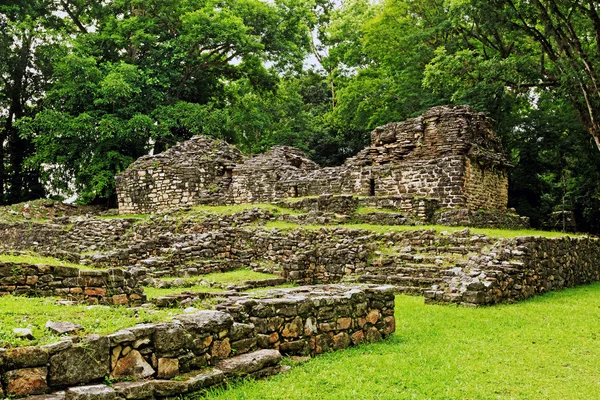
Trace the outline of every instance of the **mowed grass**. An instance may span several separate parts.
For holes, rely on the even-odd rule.
[[[276,399],[297,400],[318,399],[594,399],[600,398],[600,283],[589,286],[552,293],[518,304],[476,309],[423,305],[423,298],[398,296],[396,303],[397,332],[386,341],[320,356],[293,368],[290,372],[265,381],[237,383],[229,390],[211,391],[208,399]]]
[[[9,296],[0,296],[0,347],[9,347],[26,346],[51,343],[60,339],[45,329],[46,321],[61,322],[73,322],[85,327],[81,335],[94,334],[108,334],[113,333],[121,329],[133,326],[139,323],[144,323],[164,321],[177,314],[172,310],[160,310],[130,309],[123,307],[91,306],[81,305],[68,306],[56,304],[56,298],[33,298]],[[13,331],[14,328],[26,328],[30,327],[36,340],[19,339]]]
[[[269,221],[264,226],[269,229],[287,230],[300,229],[312,230],[341,228],[350,229],[358,229],[370,231],[377,233],[400,232],[433,229],[439,232],[448,232],[450,233],[460,231],[468,228],[472,234],[482,234],[490,237],[507,238],[513,238],[523,236],[538,236],[552,238],[569,236],[570,237],[581,237],[586,235],[568,233],[527,229],[516,230],[484,228],[460,227],[436,225],[392,225],[352,224],[330,225],[304,225],[292,223],[284,221]]]

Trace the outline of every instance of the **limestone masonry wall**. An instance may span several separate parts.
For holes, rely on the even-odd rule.
[[[434,107],[417,118],[376,128],[372,133],[372,144],[340,167],[320,168],[300,151],[289,147],[275,147],[267,153],[248,158],[224,142],[203,137],[196,137],[158,155],[141,157],[116,179],[120,213],[141,213],[200,204],[267,203],[289,198],[327,194],[352,194],[362,196],[405,196],[401,211],[410,212],[414,204],[408,200],[416,197],[433,199],[441,208],[463,208],[505,211],[507,200],[507,161],[500,143],[493,131],[490,119],[466,106],[454,107]]]
[[[424,293],[429,301],[458,303],[478,305],[490,305],[502,302],[519,301],[546,292],[600,281],[600,240],[593,238],[568,238],[519,237],[514,239],[504,239],[495,244],[490,251],[472,257],[467,264],[456,271],[454,277],[448,277],[444,286]]]
[[[0,267],[0,295],[10,294],[32,296],[58,296],[72,300],[83,301],[92,304],[98,303],[119,305],[130,304],[139,304],[145,301],[145,295],[130,271],[116,268],[107,270],[82,270],[72,267],[40,265],[34,265],[19,263],[1,262]]]
[[[67,388],[66,393],[52,395],[57,399],[80,400],[93,398],[112,399],[140,399],[173,397],[223,383],[224,378],[242,376],[258,378],[280,372],[280,352],[292,355],[322,353],[329,350],[337,350],[361,343],[379,341],[395,331],[393,288],[387,287],[348,288],[336,286],[332,287],[286,289],[260,299],[234,298],[219,308],[226,311],[203,311],[174,317],[172,322],[136,325],[107,336],[90,335],[82,340],[75,338],[66,338],[57,343],[41,346],[0,349],[0,395],[22,396],[43,394]],[[135,380],[107,386],[101,385],[72,387],[103,382],[107,378]],[[188,379],[168,380],[183,374],[188,374]]]

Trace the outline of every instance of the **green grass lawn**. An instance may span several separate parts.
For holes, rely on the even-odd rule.
[[[559,232],[535,230],[531,229],[514,230],[504,229],[481,228],[461,227],[434,225],[417,225],[413,226],[407,225],[396,225],[392,226],[388,225],[356,224],[328,225],[304,225],[282,221],[270,221],[265,224],[265,228],[272,228],[282,230],[302,229],[315,230],[326,228],[332,229],[333,228],[360,229],[378,233],[399,232],[429,229],[434,229],[438,232],[453,232],[468,229],[474,234],[483,234],[491,237],[508,238],[512,238],[522,236],[539,236],[552,238],[568,236],[575,237],[585,236],[586,235]]]
[[[155,322],[168,320],[172,315],[176,315],[178,310],[134,310],[123,307],[90,306],[82,305],[68,306],[55,304],[57,298],[32,298],[8,296],[0,296],[0,347],[26,346],[56,342],[58,337],[51,335],[45,328],[46,321],[61,322],[73,322],[82,325],[85,329],[81,334],[108,334],[113,333],[121,329],[133,326],[138,323]],[[30,327],[36,340],[19,339],[13,332],[13,328],[23,328]]]
[[[504,399],[600,399],[600,284],[551,293],[519,304],[475,309],[440,306],[424,306],[422,298],[398,296],[396,304],[397,332],[386,341],[320,356],[294,368],[290,372],[265,381],[237,383],[229,391],[212,391],[208,399],[299,399]]]

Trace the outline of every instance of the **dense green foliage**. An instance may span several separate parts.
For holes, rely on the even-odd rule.
[[[535,227],[565,228],[566,217],[574,216],[579,230],[600,232],[600,157],[597,146],[600,130],[596,115],[600,107],[600,16],[592,0],[379,0],[295,0],[172,0],[62,1],[0,1],[0,172],[0,202],[12,203],[46,195],[77,195],[81,203],[105,202],[114,198],[114,176],[148,151],[156,153],[197,133],[226,139],[248,153],[260,152],[277,143],[300,147],[321,165],[337,165],[367,144],[371,128],[413,116],[436,104],[468,104],[491,115],[512,162],[510,204],[520,213],[531,217]]]
[[[244,382],[226,389],[215,389],[207,397],[189,396],[188,399],[284,399],[288,400],[363,399],[595,399],[600,396],[599,374],[596,357],[600,347],[596,323],[600,317],[600,283],[589,286],[550,293],[519,304],[475,309],[444,306],[424,306],[422,298],[401,296],[396,297],[396,333],[383,342],[322,355],[292,369],[289,373],[276,376],[266,381]]]

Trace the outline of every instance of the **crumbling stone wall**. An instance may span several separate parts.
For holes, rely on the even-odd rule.
[[[313,289],[301,288],[282,290],[259,299],[235,298],[220,307],[223,311],[199,311],[193,314],[175,316],[172,322],[137,325],[106,336],[90,335],[79,342],[79,338],[66,338],[59,342],[47,345],[6,349],[0,349],[0,393],[18,397],[48,393],[67,387],[67,399],[109,398],[114,399],[136,399],[169,398],[203,389],[223,382],[226,377],[258,377],[271,375],[280,371],[280,351],[290,355],[307,354],[319,354],[329,350],[337,350],[361,343],[379,341],[393,333],[395,329],[393,290],[389,287],[350,288],[338,286]],[[103,382],[107,377],[114,379],[134,379],[133,383],[116,384],[111,387],[98,385],[92,386],[72,387]],[[188,379],[168,380],[187,373]],[[55,395],[60,399],[64,398],[64,393]],[[216,367],[208,372],[205,367]]]
[[[445,284],[434,290],[427,291],[425,294],[429,301],[478,305],[490,305],[502,302],[519,301],[552,290],[557,290],[600,281],[600,241],[595,238],[582,237],[578,238],[565,237],[561,238],[518,237],[513,239],[504,239],[495,244],[488,252],[472,257],[466,265],[458,269],[453,276],[448,277]]]
[[[466,195],[465,209],[474,210],[493,210],[501,212],[505,212],[508,201],[508,175],[506,170],[480,164],[467,158],[465,166],[465,182],[464,191]]]
[[[251,158],[234,169],[231,191],[234,203],[268,203],[278,199],[299,196],[298,187],[291,182],[303,179],[307,172],[318,170],[319,166],[310,160],[299,150],[284,146],[273,147],[269,152]]]
[[[501,144],[493,132],[491,120],[467,106],[454,107],[434,107],[419,117],[402,122],[385,125],[372,131],[372,144],[340,167],[321,169],[298,150],[288,147],[276,147],[264,154],[248,158],[222,142],[202,137],[195,137],[159,155],[142,157],[116,179],[120,213],[145,212],[187,205],[273,202],[292,197],[315,196],[326,194],[352,194],[362,196],[405,196],[402,211],[411,211],[414,205],[409,198],[424,197],[434,199],[442,208],[466,208],[505,211],[507,200],[507,162]]]
[[[189,205],[208,204],[225,204],[231,202],[229,188],[231,181],[233,168],[244,159],[243,153],[222,141],[195,135],[191,140],[180,143],[163,153],[156,155],[142,157],[124,172],[116,177],[119,208],[121,213],[146,213],[158,210]]]
[[[218,307],[231,313],[235,321],[253,324],[257,337],[257,343],[260,348],[277,348],[282,354],[297,355],[319,354],[332,350],[339,350],[365,342],[377,342],[395,332],[394,303],[393,287],[368,287],[351,289],[340,286],[294,288],[270,292],[272,298],[264,299],[249,299],[233,300]]]
[[[19,263],[1,262],[0,267],[0,295],[9,294],[31,296],[56,296],[79,301],[84,301],[91,304],[109,304],[113,305],[138,304],[146,300],[142,288],[138,285],[138,281],[131,272],[122,269],[96,270],[81,270],[73,267],[38,265]]]

